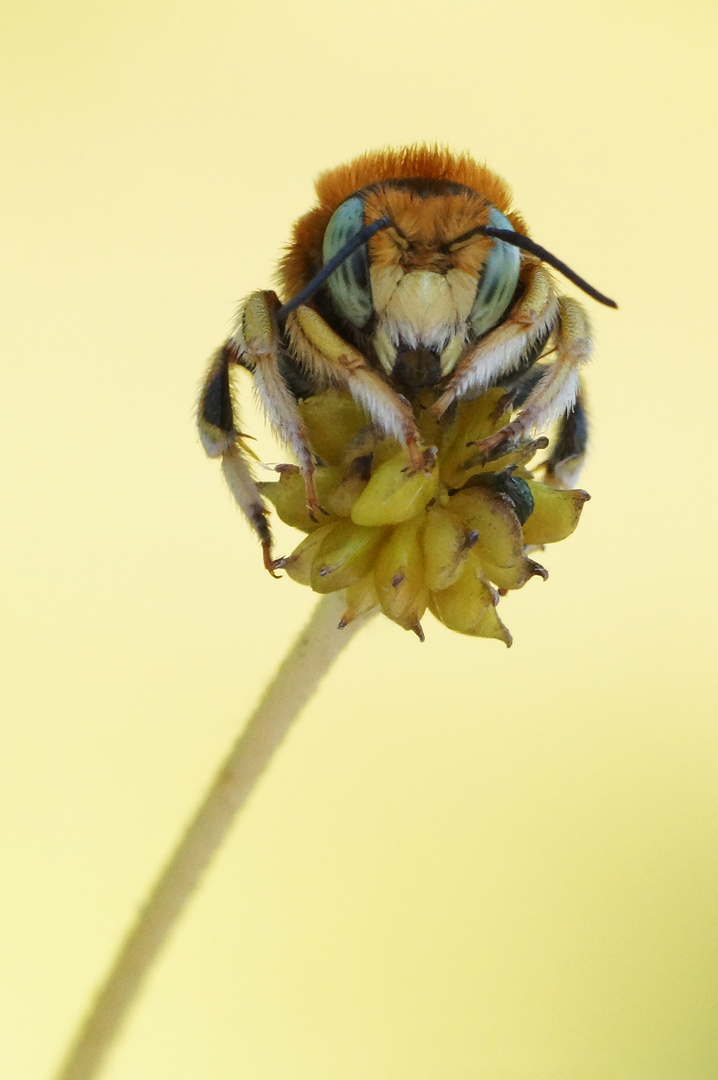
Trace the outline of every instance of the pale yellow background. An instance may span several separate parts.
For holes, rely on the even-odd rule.
[[[2,921],[0,1075],[5,1080],[47,1078],[123,929],[234,733],[314,602],[308,591],[263,573],[257,545],[200,448],[191,422],[204,360],[226,333],[238,298],[269,283],[292,221],[311,204],[314,174],[368,148],[429,138],[475,153],[508,178],[535,237],[621,303],[617,314],[589,302],[598,346],[589,381],[595,441],[583,484],[594,493],[576,537],[545,554],[551,575],[501,604],[516,645],[461,639],[426,617],[426,645],[383,620],[355,640],[295,729],[173,937],[106,1072],[107,1080],[680,1080],[718,1077],[718,746],[716,598],[716,6],[713,2],[580,4],[557,0],[326,3],[13,2],[2,10],[2,55],[2,606]],[[248,407],[244,426],[262,428]]]

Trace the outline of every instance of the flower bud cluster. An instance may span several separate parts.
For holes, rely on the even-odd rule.
[[[547,439],[514,441],[500,459],[486,461],[477,445],[509,423],[505,391],[497,387],[470,401],[463,401],[439,423],[431,414],[432,391],[421,391],[413,406],[426,451],[421,468],[412,467],[406,450],[394,439],[382,436],[353,399],[343,391],[331,389],[305,400],[299,407],[318,461],[314,481],[322,512],[315,521],[308,511],[304,479],[295,465],[278,466],[279,481],[259,484],[282,520],[308,534],[290,555],[279,563],[294,580],[322,594],[346,589],[346,607],[341,626],[377,606],[393,621],[423,638],[421,620],[427,608],[448,628],[464,634],[498,639],[510,646],[512,638],[495,610],[501,594],[522,587],[532,576],[548,577],[545,569],[529,557],[527,550],[563,539],[575,530],[587,493],[559,490],[535,479],[527,467],[537,450],[546,446]]]

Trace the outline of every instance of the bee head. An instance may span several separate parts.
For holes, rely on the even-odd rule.
[[[364,348],[372,348],[381,366],[394,381],[408,385],[433,385],[452,371],[467,348],[504,320],[519,288],[521,249],[556,267],[599,300],[607,301],[549,253],[514,228],[524,223],[508,210],[508,191],[486,169],[479,178],[482,190],[446,177],[448,160],[433,170],[444,175],[390,175],[357,188],[331,206],[320,207],[297,224],[294,243],[282,265],[287,285],[300,285],[298,293],[277,313],[280,319],[316,293],[323,298],[322,310],[338,318],[340,328]],[[350,169],[343,180],[361,177],[361,169]]]
[[[368,328],[377,357],[387,373],[405,383],[434,383],[452,370],[467,345],[501,321],[517,289],[521,253],[514,247],[475,231],[484,225],[513,230],[509,219],[483,196],[452,181],[412,179],[381,182],[357,193],[338,208],[324,236],[325,249],[331,250],[334,240],[332,224],[345,215],[361,213],[367,224],[385,217],[392,223],[375,235],[361,251],[365,263],[355,278],[349,265],[346,276],[335,275],[327,281],[333,304],[347,317],[348,306],[361,294],[364,300],[357,329]]]

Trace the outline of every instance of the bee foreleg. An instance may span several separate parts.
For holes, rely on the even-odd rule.
[[[524,294],[506,320],[480,340],[458,364],[443,393],[431,409],[439,419],[453,402],[472,392],[478,392],[501,383],[502,376],[511,374],[523,366],[524,357],[534,354],[534,347],[546,341],[556,321],[558,306],[550,277],[539,263],[531,267]]]
[[[338,384],[344,387],[386,435],[395,437],[406,446],[412,466],[418,470],[425,466],[425,456],[421,444],[421,437],[410,405],[371,368],[361,353],[336,333],[315,310],[305,305],[300,305],[287,319],[287,328],[293,352],[320,384]]]

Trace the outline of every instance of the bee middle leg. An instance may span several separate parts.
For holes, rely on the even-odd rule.
[[[314,485],[314,458],[309,442],[307,431],[298,409],[297,401],[281,372],[281,343],[273,312],[280,306],[275,293],[266,291],[252,294],[245,303],[240,311],[232,339],[241,364],[252,371],[258,396],[274,430],[296,455],[305,484],[308,511],[313,519],[322,511]]]
[[[504,446],[550,423],[571,411],[578,396],[580,383],[580,369],[590,358],[592,347],[590,323],[583,306],[571,298],[560,297],[558,303],[558,320],[555,332],[556,358],[543,368],[542,376],[532,388],[515,419],[497,433],[482,441],[479,448],[488,459],[500,456]]]
[[[540,466],[545,470],[545,480],[550,486],[567,489],[575,485],[584,462],[589,442],[589,423],[586,405],[584,380],[580,377],[578,394],[569,411],[560,419],[556,434],[552,441],[549,456]],[[546,373],[546,364],[538,364],[523,373],[508,386],[506,397],[497,404],[497,414],[503,413],[505,409],[520,410]]]

